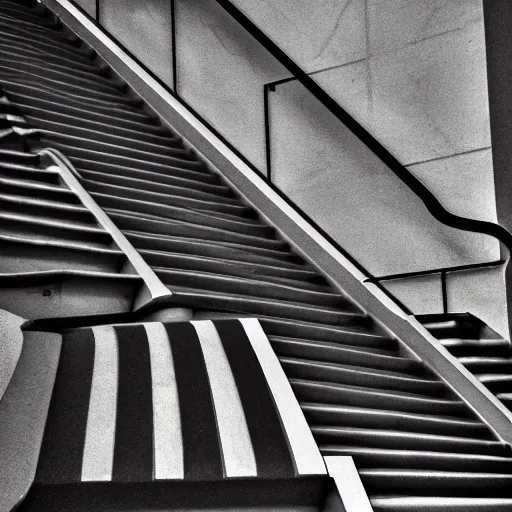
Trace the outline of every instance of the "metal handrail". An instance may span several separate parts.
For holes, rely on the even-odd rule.
[[[457,265],[417,271],[389,274],[366,278],[364,282],[373,282],[373,283],[385,281],[399,280],[436,274],[458,272],[462,271],[495,267],[508,263],[506,259],[499,259],[499,260],[463,265]]]
[[[142,278],[149,291],[151,300],[155,300],[163,297],[169,297],[173,294],[160,279],[136,249],[110,218],[96,202],[92,196],[84,189],[80,182],[81,176],[72,163],[58,150],[54,148],[45,148],[37,152],[39,155],[49,157],[58,169],[61,177],[66,184],[77,196],[82,203],[91,213],[95,218],[98,223],[112,238],[119,248],[126,256],[139,276]]]

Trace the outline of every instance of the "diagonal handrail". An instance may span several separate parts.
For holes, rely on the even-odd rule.
[[[54,148],[44,148],[38,152],[39,155],[49,157],[58,169],[61,177],[68,187],[75,193],[82,203],[94,216],[96,220],[111,237],[133,266],[136,271],[143,280],[149,291],[151,299],[157,299],[161,297],[169,297],[173,294],[162,282],[145,260],[126,237],[112,221],[110,218],[83,187],[80,182],[81,176],[70,161],[58,150]]]
[[[333,98],[319,85],[283,50],[271,39],[251,20],[229,0],[215,0],[219,5],[244,28],[305,87],[312,94],[365,145],[389,167],[392,172],[418,196],[432,216],[444,225],[465,231],[473,232],[491,236],[500,241],[507,248],[506,260],[512,251],[512,233],[500,224],[472,219],[456,215],[448,211],[428,188],[401,163],[372,135],[358,122]]]

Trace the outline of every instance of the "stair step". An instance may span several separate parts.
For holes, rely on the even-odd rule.
[[[146,164],[148,159],[152,165],[168,166],[176,166],[194,170],[201,166],[187,150],[170,146],[159,146],[145,142],[133,141],[124,137],[115,137],[111,135],[107,137],[98,135],[93,131],[82,128],[76,129],[68,129],[64,123],[61,128],[66,131],[62,133],[55,131],[55,127],[46,127],[49,123],[38,123],[42,139],[58,145],[71,154],[86,154],[90,151],[96,160],[112,163],[117,161],[124,162],[142,161]],[[116,157],[110,157],[113,153]]]
[[[117,108],[128,108],[133,106],[134,100],[130,98],[116,95],[114,91],[110,92],[105,92],[102,88],[98,87],[92,88],[92,93],[90,88],[82,86],[77,83],[69,83],[69,78],[65,76],[58,78],[50,78],[38,69],[25,70],[18,67],[16,63],[9,62],[0,59],[0,77],[6,77],[8,80],[20,83],[38,82],[41,89],[56,94],[66,96],[74,102],[81,102],[89,106],[99,106],[104,108],[109,106],[113,106]]]
[[[433,417],[427,414],[409,413],[384,410],[334,404],[302,402],[301,408],[309,424],[314,425],[330,425],[346,427],[373,428],[380,428],[397,431],[425,433],[432,434],[473,438],[491,438],[489,431],[482,422],[444,416]]]
[[[64,142],[52,136],[48,136],[43,133],[41,138],[42,142],[49,144],[53,147],[62,151],[71,158],[74,158],[80,161],[90,161],[100,165],[107,164],[135,169],[143,168],[161,174],[168,174],[181,170],[183,174],[196,178],[206,173],[204,169],[204,164],[200,162],[173,157],[164,157],[156,158],[151,154],[146,156],[152,160],[143,160],[144,156],[139,153],[128,156],[118,153],[111,153],[104,151],[104,143],[101,144],[101,149],[95,146],[94,149],[81,147],[76,146],[69,138]]]
[[[27,84],[17,83],[4,79],[2,85],[9,97],[23,109],[26,105],[36,107],[45,107],[60,115],[72,115],[76,118],[106,123],[114,123],[118,126],[128,130],[134,129],[139,131],[143,130],[157,136],[162,136],[165,132],[164,128],[160,125],[155,124],[155,120],[141,113],[119,108],[104,108],[98,105],[88,107],[67,97],[61,97],[57,94],[50,91],[43,90],[39,91],[36,87]]]
[[[5,212],[0,212],[1,225],[0,230],[0,234],[6,234],[21,233],[25,236],[32,236],[42,240],[50,240],[61,239],[80,242],[84,240],[91,244],[100,245],[109,245],[113,243],[110,235],[102,229],[92,226],[40,218],[36,216],[17,214],[12,214]]]
[[[64,152],[68,155],[74,166],[78,169],[83,169],[145,179],[152,180],[158,183],[162,183],[177,184],[178,180],[187,180],[181,183],[193,186],[200,186],[201,182],[207,185],[219,185],[219,180],[215,175],[190,169],[186,169],[182,167],[160,166],[157,168],[151,168],[145,165],[145,162],[133,161],[133,166],[127,165],[118,161],[114,163],[92,159],[95,155],[94,152],[83,152],[79,155],[75,152],[68,152],[64,147]],[[51,143],[51,145],[59,149],[59,145]]]
[[[317,275],[300,264],[298,256],[293,253],[256,246],[246,245],[242,242],[238,243],[219,240],[210,240],[206,237],[200,238],[147,233],[140,231],[126,229],[123,234],[139,249],[157,250],[164,252],[178,251],[186,254],[209,255],[215,256],[219,254],[230,259],[239,260],[250,263],[252,262],[271,265],[305,272],[312,278]],[[121,218],[126,218],[125,214],[113,213]]]
[[[282,367],[289,378],[298,379],[308,379],[327,382],[346,384],[383,390],[400,390],[427,396],[444,397],[446,388],[441,381],[417,377],[390,371],[351,365],[344,365],[337,363],[327,363],[287,357],[279,357]]]
[[[16,59],[14,54],[4,48],[0,56],[0,65],[10,69],[15,65],[17,73],[26,72],[36,75],[43,83],[52,82],[57,82],[61,86],[63,79],[67,88],[72,87],[72,89],[93,91],[97,92],[100,96],[114,98],[119,91],[113,84],[107,81],[103,81],[101,77],[95,75],[92,77],[86,73],[72,69],[70,70],[67,66],[44,63],[44,66],[38,59],[23,56],[18,54]]]
[[[68,107],[64,112],[57,111],[58,105],[49,101],[20,94],[11,94],[25,116],[35,120],[37,125],[45,123],[49,126],[62,126],[73,127],[77,133],[84,128],[107,136],[111,134],[117,137],[128,139],[142,143],[147,143],[172,148],[185,149],[180,139],[163,131],[163,127],[127,121],[113,116],[91,115],[87,118],[82,117],[85,111]]]
[[[0,184],[2,187],[2,192],[8,194],[21,195],[36,198],[73,205],[80,205],[80,201],[74,192],[64,186],[47,184],[33,181],[9,178],[0,178]]]
[[[36,154],[13,150],[3,149],[0,148],[0,161],[5,164],[5,163],[18,164],[29,166],[33,166],[38,167],[39,165],[40,157]]]
[[[423,363],[391,354],[387,351],[375,349],[357,347],[331,342],[273,336],[268,337],[276,353],[280,356],[287,356],[319,361],[347,364],[353,364],[373,368],[398,371],[414,375],[420,375],[425,372]]]
[[[164,229],[164,233],[175,234],[174,226],[171,231],[171,224],[187,224],[192,231],[194,225],[202,229],[208,228],[226,232],[230,238],[234,234],[242,235],[246,241],[248,236],[259,244],[281,247],[287,247],[284,243],[271,238],[274,233],[273,229],[253,221],[215,212],[211,212],[179,206],[160,205],[149,202],[103,194],[91,191],[91,195],[102,208],[112,213],[116,211],[122,214],[130,213],[133,218],[132,223],[136,221],[135,229],[140,230],[147,224],[144,220],[149,220],[152,232],[160,226]]]
[[[217,273],[196,270],[166,269],[159,267],[153,267],[158,276],[172,289],[178,287],[203,289],[207,287],[208,291],[227,294],[246,295],[276,300],[280,299],[291,302],[300,303],[308,306],[319,307],[336,315],[339,309],[346,309],[350,312],[353,308],[337,294],[309,290],[290,285],[267,281],[262,277],[256,279],[248,277],[228,276]]]
[[[250,278],[259,278],[264,276],[264,280],[279,284],[294,286],[313,291],[333,293],[326,284],[319,284],[315,281],[317,276],[313,272],[292,267],[280,266],[273,262],[263,261],[248,257],[242,251],[238,251],[239,259],[232,257],[228,259],[224,256],[234,256],[227,251],[221,252],[223,248],[219,248],[217,257],[201,255],[202,247],[197,247],[193,244],[185,245],[185,253],[175,253],[142,249],[137,250],[151,266],[170,269],[195,270],[234,276]],[[214,253],[213,249],[210,253]]]
[[[167,206],[171,207],[176,206],[209,213],[210,212],[223,214],[236,221],[240,220],[246,222],[253,217],[252,211],[245,206],[223,198],[197,197],[189,197],[195,194],[188,194],[176,189],[163,193],[151,191],[146,191],[142,189],[117,185],[85,179],[81,181],[90,193],[96,192],[104,196],[116,197],[120,196],[124,198],[160,206]],[[261,224],[253,221],[251,224],[262,226]]]
[[[396,340],[376,333],[372,327],[370,318],[359,317],[358,321],[358,325],[354,327],[337,325],[329,325],[307,321],[303,319],[292,321],[277,316],[260,316],[260,321],[267,335],[272,335],[292,337],[306,337],[313,340],[338,342],[345,345],[354,345],[360,347],[374,347],[380,349],[388,349],[396,352],[398,346]]]
[[[457,471],[461,472],[468,471],[479,473],[483,472],[512,473],[512,459],[510,458],[479,454],[459,453],[450,453],[388,449],[352,447],[354,446],[340,447],[327,445],[319,447],[324,455],[352,456],[358,468],[363,469],[394,468],[398,469],[405,468],[409,469],[434,470],[441,467],[448,471]]]
[[[478,340],[454,338],[452,339],[441,339],[440,342],[444,346],[454,355],[458,357],[471,357],[475,356],[492,357],[507,357],[511,352],[511,346],[509,341],[504,339],[484,339]]]
[[[114,126],[109,126],[92,127],[76,126],[74,117],[69,116],[69,121],[64,120],[57,122],[51,120],[51,114],[37,109],[23,107],[22,112],[31,124],[38,126],[44,137],[87,149],[94,148],[101,150],[109,149],[113,147],[115,151],[128,156],[132,155],[144,158],[145,154],[150,158],[161,156],[165,164],[165,156],[187,160],[191,159],[190,153],[178,142],[170,137],[160,140],[155,137],[151,140],[140,140],[141,133],[131,131],[122,135],[113,134]],[[61,134],[59,130],[66,130]]]
[[[307,401],[373,408],[385,408],[390,411],[405,412],[436,415],[448,415],[460,417],[467,417],[469,413],[464,402],[453,399],[427,397],[401,390],[375,389],[366,387],[347,384],[290,378],[290,382],[298,399],[302,401]]]
[[[478,373],[474,375],[491,391],[496,394],[497,393],[512,391],[512,374],[498,374],[494,373],[490,374],[478,374]]]
[[[0,255],[0,273],[18,273],[72,270],[114,273],[118,271],[126,259],[122,252],[83,244],[74,244],[66,241],[62,242],[40,240],[18,235],[17,237],[0,235],[0,243],[2,247]]]
[[[109,173],[104,173],[84,169],[80,169],[79,172],[82,177],[90,183],[93,182],[103,185],[107,184],[109,185],[147,192],[151,192],[166,195],[172,195],[192,198],[200,200],[217,201],[230,205],[241,205],[241,203],[232,193],[227,187],[199,183],[175,179],[175,184],[164,183]]]
[[[437,435],[433,434],[408,433],[383,429],[370,429],[350,427],[320,426],[314,425],[311,429],[318,443],[322,446],[329,445],[329,447],[338,445],[345,446],[349,445],[370,448],[388,449],[391,445],[394,449],[420,451],[430,451],[456,453],[484,454],[498,456],[506,456],[507,452],[505,446],[497,441],[482,439],[473,439],[462,437]]]
[[[95,194],[98,202],[114,221],[122,230],[142,232],[148,235],[161,235],[198,237],[215,242],[226,242],[234,244],[240,243],[244,245],[284,252],[288,249],[288,245],[283,241],[259,237],[247,226],[241,223],[230,223],[224,220],[193,212],[188,212],[184,209],[175,208],[173,212],[180,212],[182,219],[171,218],[165,219],[140,212],[129,214],[129,210],[106,207],[103,200]],[[208,220],[211,225],[204,225],[200,223],[204,220]],[[123,207],[127,205],[128,201],[123,201]],[[236,225],[240,231],[233,230]]]
[[[460,357],[459,360],[464,366],[474,373],[512,373],[512,358],[494,357]]]
[[[208,289],[195,289],[172,285],[168,285],[173,295],[172,300],[177,305],[194,308],[225,310],[237,313],[248,313],[254,315],[274,315],[279,314],[282,318],[298,320],[307,319],[318,322],[340,326],[344,324],[357,324],[361,316],[351,312],[334,310],[330,308],[275,299],[256,297],[231,293],[214,292]]]
[[[5,179],[16,179],[29,181],[35,183],[42,183],[52,185],[58,185],[60,182],[60,174],[58,171],[25,165],[5,162],[0,162],[0,178]]]
[[[394,494],[405,491],[409,494],[453,497],[453,488],[457,489],[458,497],[480,497],[484,494],[491,497],[498,492],[512,498],[512,474],[457,472],[449,471],[417,470],[403,469],[399,470],[389,469],[366,469],[358,471],[367,492],[371,494],[377,492],[382,489],[386,489],[387,493]]]
[[[114,103],[97,99],[93,101],[90,96],[81,95],[67,91],[59,90],[43,85],[34,88],[30,81],[30,76],[21,77],[17,75],[13,75],[12,70],[5,73],[0,69],[0,76],[2,76],[2,87],[6,92],[9,97],[13,97],[13,89],[24,94],[33,94],[38,98],[57,103],[68,111],[69,108],[82,109],[85,107],[92,112],[91,116],[99,114],[117,116],[126,118],[130,121],[139,121],[143,120],[151,124],[155,122],[148,122],[147,117],[139,111],[132,107],[127,103]]]
[[[0,210],[15,213],[34,215],[43,218],[64,220],[71,223],[86,224],[93,226],[97,225],[96,219],[89,210],[84,207],[61,202],[9,194],[0,194]]]
[[[413,496],[400,496],[384,497],[380,495],[371,499],[371,504],[374,512],[394,512],[398,511],[403,512],[509,512],[512,508],[512,498],[498,498],[476,497],[467,498],[455,497],[435,497],[423,495]]]

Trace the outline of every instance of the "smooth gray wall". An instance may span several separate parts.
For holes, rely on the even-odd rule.
[[[175,0],[176,18],[176,44],[178,51],[178,83],[177,88],[180,95],[189,104],[262,172],[266,173],[265,162],[265,138],[263,84],[288,76],[282,66],[213,0]]]
[[[173,83],[172,46],[172,29],[171,0],[100,0],[99,17],[100,23],[117,39],[168,86],[172,89]]]
[[[86,11],[89,15],[95,19],[97,14],[96,9],[96,0],[76,0],[76,3]]]

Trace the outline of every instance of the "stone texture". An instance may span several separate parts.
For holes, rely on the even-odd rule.
[[[487,261],[495,256],[494,247],[484,235],[466,233],[443,226],[429,214],[423,204],[386,166],[327,111],[297,82],[289,82],[279,86],[271,96],[272,173],[275,184],[321,226],[346,250],[375,275],[415,271],[448,266]]]
[[[495,202],[495,192],[492,162],[492,149],[485,149],[472,153],[456,155],[437,160],[410,166],[409,170],[426,185],[449,211],[460,216],[493,222],[497,222],[497,216]]]
[[[95,19],[96,17],[96,0],[77,0],[77,4],[81,6],[89,15]]]
[[[371,118],[370,101],[368,79],[368,61],[359,61],[339,67],[312,74],[311,77],[343,107],[350,114],[360,123],[370,130],[371,126],[370,122]]]
[[[102,25],[165,83],[172,88],[173,79],[172,56],[172,23],[170,2],[166,0],[146,0],[142,2],[135,0],[101,0],[100,5],[100,20]]]
[[[366,0],[322,0],[314,2],[310,0],[237,0],[233,2],[253,21],[259,26],[308,72],[319,70],[365,58],[367,54],[366,33]]]
[[[450,312],[469,312],[481,319],[505,338],[509,339],[509,330],[507,316],[507,307],[506,290],[502,267],[451,273],[447,277],[448,306]]]
[[[177,23],[178,71],[178,90],[181,96],[203,117],[209,122],[253,163],[260,171],[265,172],[265,135],[263,89],[264,84],[288,76],[287,72],[239,25],[230,18],[214,1],[178,0],[176,4]]]
[[[23,333],[20,326],[25,322],[25,318],[21,317],[0,308],[0,401],[9,383],[18,362],[21,352],[23,344]]]
[[[490,146],[489,112],[487,90],[483,24],[455,32],[447,33],[388,53],[375,56],[370,59],[374,134],[403,164],[409,164],[469,151]]]
[[[414,314],[433,314],[443,312],[442,291],[441,281],[439,273],[431,275],[422,276],[406,279],[381,282],[383,286],[406,307]]]
[[[367,0],[368,14],[369,51],[372,55],[395,48],[399,48],[411,43],[451,31],[459,30],[475,23],[483,24],[482,0]]]
[[[10,384],[0,402],[0,474],[0,510],[14,510],[29,490],[34,480],[50,401],[60,354],[62,334],[29,331],[24,334],[23,348]]]

